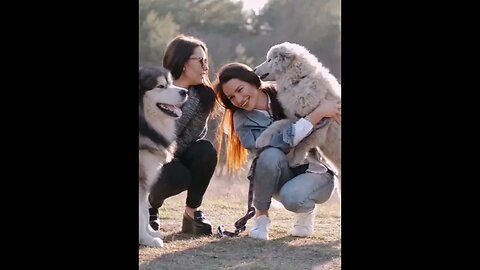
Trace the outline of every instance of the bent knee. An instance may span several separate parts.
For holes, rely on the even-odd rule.
[[[282,162],[286,161],[286,155],[280,149],[271,147],[264,150],[259,154],[257,162],[257,166],[261,167],[268,170],[269,169],[277,169]]]
[[[196,153],[207,156],[216,156],[217,151],[216,150],[211,142],[207,140],[199,140],[195,142],[189,147],[191,148],[190,150]]]
[[[211,142],[207,140],[199,140],[194,143],[189,150],[190,151],[196,154],[197,156],[197,160],[206,166],[212,167],[210,166],[215,166],[217,162],[217,150],[216,150]]]
[[[293,196],[290,194],[286,194],[281,192],[280,195],[280,201],[287,210],[293,212],[299,212],[300,209],[304,208],[304,204],[305,198],[301,198],[297,196]]]

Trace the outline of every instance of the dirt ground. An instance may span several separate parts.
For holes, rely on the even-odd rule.
[[[294,220],[294,214],[283,208],[280,203],[272,203],[270,214],[271,219],[270,240],[266,241],[248,238],[247,233],[252,226],[253,220],[249,220],[247,224],[247,231],[241,233],[239,237],[231,238],[217,239],[215,235],[203,237],[180,233],[186,195],[186,191],[176,196],[167,199],[160,209],[161,230],[165,236],[163,248],[149,248],[139,245],[139,269],[307,269],[324,270],[341,269],[341,238],[340,227],[341,217],[339,201],[335,194],[328,202],[317,206],[314,236],[307,238],[294,237],[290,235]],[[246,210],[248,191],[248,181],[241,175],[237,177],[214,177],[205,196],[201,209],[212,223],[215,229],[222,224],[227,230],[234,231],[234,222],[245,214]]]

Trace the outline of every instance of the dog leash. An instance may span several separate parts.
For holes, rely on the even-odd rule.
[[[255,214],[256,210],[255,209],[252,205],[253,205],[253,183],[254,183],[253,179],[249,177],[249,189],[248,196],[247,213],[241,218],[237,220],[234,224],[235,228],[236,228],[234,232],[228,231],[225,230],[223,225],[218,226],[217,231],[217,238],[229,237],[233,237],[237,236],[246,229],[246,224],[248,220],[252,218]]]

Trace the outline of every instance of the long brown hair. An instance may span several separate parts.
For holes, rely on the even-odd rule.
[[[223,89],[223,85],[232,79],[237,79],[248,83],[263,91],[270,97],[272,113],[274,119],[280,119],[285,118],[282,107],[276,98],[276,91],[274,83],[262,82],[259,78],[249,66],[241,63],[229,63],[220,68],[217,78],[213,84],[216,94],[217,103],[224,108],[224,112],[222,120],[217,130],[217,138],[218,144],[217,149],[217,162],[221,161],[222,146],[224,142],[224,133],[226,136],[226,150],[227,172],[232,173],[238,171],[248,159],[248,151],[241,144],[237,133],[234,128],[234,123],[233,116],[235,111],[240,108],[234,106],[224,93]]]
[[[200,47],[204,50],[208,60],[208,49],[205,43],[199,39],[195,37],[183,34],[180,34],[173,39],[167,46],[163,59],[163,66],[171,72],[173,78],[176,80],[181,76],[184,66],[194,52],[195,48]],[[213,111],[215,106],[215,94],[213,90],[212,84],[208,76],[205,76],[204,83],[193,87],[199,89],[198,94],[204,106],[203,107],[204,111],[209,113]]]

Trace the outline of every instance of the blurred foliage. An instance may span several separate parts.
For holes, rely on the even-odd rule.
[[[173,21],[173,17],[170,12],[160,18],[155,10],[149,10],[143,22],[142,22],[140,30],[143,34],[139,41],[141,62],[150,62],[154,63],[163,58],[163,54],[167,45],[166,41],[173,39],[178,34],[179,26]]]
[[[234,61],[240,61],[252,66],[257,65],[263,61],[266,53],[272,45],[286,41],[298,43],[308,48],[341,81],[340,66],[341,52],[340,31],[341,23],[340,19],[341,5],[340,0],[269,0],[262,10],[257,14],[251,11],[242,12],[242,2],[227,0],[139,0],[140,63],[151,62],[161,64],[166,44],[177,34],[184,33],[196,36],[206,42],[210,53],[211,73],[209,77],[214,78],[215,71],[222,65]]]
[[[178,34],[183,33],[198,37],[206,43],[209,49],[210,78],[213,82],[215,74],[221,66],[227,63],[236,61],[241,62],[253,67],[264,61],[266,53],[271,46],[286,41],[297,43],[303,45],[312,53],[341,81],[341,0],[269,0],[257,15],[252,10],[242,12],[242,1],[225,0],[139,0],[139,43],[140,49],[139,56],[140,64],[151,63],[161,65],[165,48],[169,41]],[[215,142],[215,132],[218,125],[218,119],[210,121],[207,139]]]

